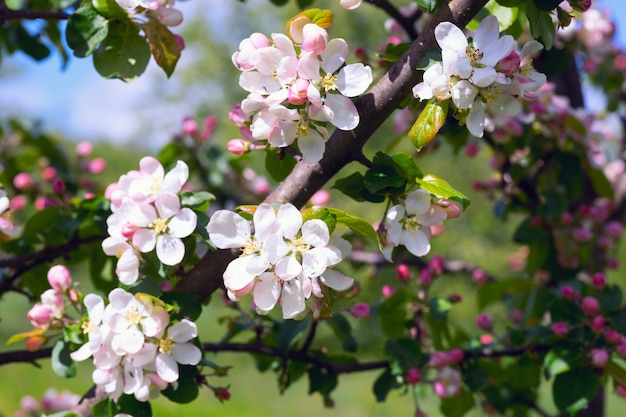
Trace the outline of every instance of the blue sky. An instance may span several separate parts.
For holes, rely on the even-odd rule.
[[[19,53],[3,60],[0,66],[0,112],[4,115],[36,117],[42,120],[46,129],[59,133],[74,140],[86,140],[105,139],[121,143],[137,140],[147,141],[146,135],[155,147],[164,144],[178,128],[182,119],[194,112],[195,104],[192,100],[174,105],[163,101],[155,102],[152,92],[157,87],[175,89],[181,84],[175,73],[169,81],[152,61],[146,73],[137,80],[130,83],[102,79],[94,70],[91,59],[71,59],[66,71],[61,71],[61,58],[56,54],[42,63],[36,63]],[[619,42],[626,47],[626,10],[622,0],[602,0],[598,3],[601,9],[608,8],[613,9],[612,16],[617,21]],[[225,20],[224,14],[229,13],[222,0],[202,0],[203,10],[213,10],[207,17],[213,20],[210,24],[218,26]],[[177,6],[188,17],[198,12],[200,1],[177,2]],[[193,65],[193,53],[185,51],[178,66]],[[211,95],[208,91],[193,91],[197,99]],[[147,132],[143,132],[147,123],[152,128]],[[140,117],[144,124],[135,122]]]

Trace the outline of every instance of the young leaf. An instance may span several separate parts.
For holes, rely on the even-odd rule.
[[[449,106],[449,100],[439,101],[432,99],[427,103],[418,118],[408,133],[409,137],[418,151],[419,151],[425,146],[432,142],[443,125],[446,118]]]
[[[556,27],[550,15],[547,11],[540,10],[536,5],[534,0],[527,0],[526,5],[526,12],[530,27],[532,36],[536,39],[541,41],[547,51],[551,49],[553,45],[556,33]]]
[[[92,4],[95,9],[103,16],[109,18],[123,18],[127,16],[127,12],[121,7],[118,4],[115,0],[92,0]]]
[[[164,70],[168,78],[171,76],[181,55],[181,50],[174,36],[166,26],[153,19],[149,19],[142,27],[145,33],[153,56],[158,65]]]
[[[117,78],[127,81],[131,81],[141,75],[145,70],[150,58],[150,48],[144,37],[140,36],[138,24],[126,19],[120,20],[110,21],[108,35],[94,54],[94,65],[99,74],[106,78]]]
[[[363,219],[338,209],[334,208],[325,208],[336,217],[337,222],[349,227],[353,232],[362,237],[370,239],[374,241],[380,245],[377,233],[369,222]]]
[[[76,374],[76,363],[70,358],[70,349],[69,344],[62,340],[59,340],[53,348],[51,356],[53,370],[59,376],[67,378],[74,377]]]
[[[455,189],[446,181],[432,174],[428,174],[422,178],[417,178],[416,180],[420,187],[438,197],[443,199],[455,201],[461,204],[464,211],[469,206],[470,200],[463,194],[459,191]]]
[[[108,21],[91,6],[81,6],[69,18],[66,30],[66,38],[68,45],[73,51],[76,57],[85,57],[93,53],[98,45],[105,39],[108,33]]]

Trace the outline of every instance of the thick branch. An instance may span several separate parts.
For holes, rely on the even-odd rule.
[[[45,348],[40,350],[34,351],[16,351],[0,352],[0,365],[3,365],[13,363],[31,363],[36,366],[40,366],[36,362],[38,359],[47,358],[51,355],[52,348]]]
[[[19,20],[24,19],[31,20],[35,19],[58,20],[63,20],[67,19],[71,16],[65,12],[45,11],[23,10],[14,10],[7,7],[4,0],[0,0],[0,27],[6,22],[10,20]]]
[[[353,131],[335,130],[327,143],[324,158],[318,163],[312,165],[300,162],[289,175],[265,201],[270,202],[289,202],[297,206],[303,206],[311,196],[335,175],[341,168],[360,157],[364,145],[411,91],[412,87],[421,81],[421,72],[416,70],[419,59],[430,49],[436,47],[434,36],[434,29],[441,21],[450,21],[463,28],[486,4],[488,0],[453,0],[442,5],[441,9],[421,35],[379,81],[362,97],[356,103],[360,118],[359,126]],[[225,251],[208,253],[178,285],[176,289],[182,291],[194,291],[204,299],[221,286],[222,275],[226,266],[237,254],[230,252],[231,257],[226,259]]]

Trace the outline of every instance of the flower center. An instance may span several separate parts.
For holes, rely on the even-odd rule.
[[[479,63],[482,59],[483,57],[483,53],[477,48],[469,44],[466,48],[466,53],[471,65],[474,66]]]
[[[170,355],[172,354],[172,350],[175,344],[175,343],[172,338],[168,336],[167,338],[161,339],[160,338],[159,345],[159,352],[164,353]]]
[[[93,324],[92,320],[89,318],[88,318],[81,324],[81,328],[84,334],[86,334],[91,333],[95,331],[95,327]]]
[[[126,309],[126,311],[124,317],[129,322],[134,325],[139,325],[142,317],[139,311],[136,306],[131,306]]]
[[[311,246],[311,245],[308,244],[304,238],[305,237],[300,237],[292,242],[293,246],[293,249],[294,253],[298,253],[303,254],[309,250],[310,250]]]
[[[167,228],[167,221],[164,219],[157,218],[155,221],[150,224],[150,228],[154,230],[154,231],[157,235],[161,234],[165,232]]]
[[[329,73],[322,79],[321,87],[326,91],[332,91],[337,90],[336,79],[337,81],[337,75],[336,75]]]
[[[405,228],[405,230],[413,230],[411,231],[419,230],[422,225],[421,224],[417,218],[413,217],[407,217],[404,224]]]
[[[242,255],[240,256],[248,256],[256,254],[260,252],[260,247],[258,247],[257,242],[256,240],[250,239],[244,244],[244,245],[242,249]]]
[[[151,190],[155,193],[156,193],[162,188],[163,182],[163,178],[155,175],[153,176],[152,177]]]
[[[487,103],[492,103],[497,100],[500,96],[501,94],[499,90],[496,86],[492,85],[481,91],[481,96],[485,99]]]

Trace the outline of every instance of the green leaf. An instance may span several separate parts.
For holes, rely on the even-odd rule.
[[[122,413],[130,415],[134,417],[152,417],[152,412],[150,402],[142,402],[138,400],[132,395],[122,395],[119,399],[117,403],[119,409],[118,413]]]
[[[119,408],[112,398],[107,398],[92,406],[91,410],[93,417],[112,417],[119,413]]]
[[[543,228],[533,225],[532,218],[529,217],[524,220],[516,230],[513,237],[514,242],[524,244],[528,244],[548,239],[549,235],[547,231]]]
[[[179,376],[178,385],[176,389],[170,383],[165,390],[161,391],[163,395],[172,401],[179,404],[186,404],[196,399],[199,393],[199,388],[196,379],[198,372],[197,368],[195,366],[183,365],[179,365]]]
[[[401,385],[396,377],[392,373],[390,369],[386,369],[375,381],[373,387],[373,391],[375,395],[377,402],[384,402],[386,399],[390,391],[393,389],[399,388]]]
[[[347,352],[353,353],[356,352],[358,344],[356,340],[352,334],[352,328],[349,322],[343,314],[339,313],[333,315],[330,319],[324,321],[329,324],[337,338],[341,341],[343,349]]]
[[[118,78],[126,81],[130,81],[140,76],[145,70],[150,58],[150,48],[144,37],[140,35],[140,29],[137,24],[127,19],[109,21],[109,30],[107,36],[94,53],[94,65],[99,74],[106,78]]]
[[[588,174],[594,189],[599,197],[603,197],[612,201],[614,197],[614,190],[613,185],[608,179],[602,170],[589,165],[590,164],[585,164],[585,169]]]
[[[478,310],[481,311],[489,305],[500,302],[508,295],[509,295],[524,291],[528,291],[534,288],[533,283],[529,280],[518,277],[503,279],[495,281],[489,282],[480,287],[478,293],[477,298]]]
[[[393,362],[396,362],[403,371],[405,371],[411,368],[416,368],[421,366],[425,360],[422,350],[419,343],[413,339],[407,338],[402,338],[397,340],[387,340],[385,347],[385,353],[391,358]]]
[[[318,392],[324,396],[328,396],[336,387],[338,383],[337,374],[329,373],[327,369],[314,366],[308,369],[309,385],[309,394],[314,394],[312,393]]]
[[[296,165],[296,161],[291,154],[279,148],[267,148],[265,155],[265,166],[266,170],[273,180],[282,181],[288,176]]]
[[[546,50],[550,50],[553,46],[556,33],[556,28],[549,13],[546,11],[540,10],[535,4],[535,0],[527,0],[526,5],[526,12],[530,27],[532,36],[543,44]]]
[[[429,13],[433,13],[434,12],[441,6],[442,0],[414,0],[421,9]]]
[[[447,315],[453,304],[443,296],[438,296],[431,298],[428,302],[431,317],[433,321],[441,321],[447,319]]]
[[[558,345],[551,349],[545,356],[543,364],[546,378],[551,378],[552,376],[559,375],[581,366],[584,362],[584,355],[579,351],[573,350],[561,345]]]
[[[561,2],[561,0],[533,0],[534,3],[537,8],[543,11],[549,12],[550,11],[554,10]]]
[[[432,142],[445,122],[449,106],[449,100],[439,101],[435,99],[431,99],[426,105],[418,117],[416,121],[408,133],[409,137],[418,151],[419,151],[425,146]]]
[[[613,378],[616,384],[626,385],[626,370],[616,362],[612,358],[604,368],[605,372]]]
[[[463,194],[459,191],[455,189],[446,181],[432,174],[428,174],[422,178],[417,178],[416,181],[420,186],[423,189],[440,198],[457,202],[461,204],[464,211],[469,206],[470,200]]]
[[[307,318],[303,320],[287,320],[281,323],[277,336],[277,346],[280,350],[285,351],[291,346],[298,341],[300,335],[309,327],[311,320]]]
[[[124,9],[119,6],[115,0],[92,0],[92,4],[95,9],[103,16],[109,18],[126,18],[128,15]]]
[[[76,374],[76,363],[70,358],[70,345],[63,340],[59,340],[52,349],[51,357],[52,367],[55,373],[60,376],[66,378],[74,377]]]
[[[164,25],[153,19],[149,19],[142,27],[145,33],[153,56],[158,65],[163,69],[169,79],[172,74],[181,55],[181,50],[172,32]]]
[[[576,368],[560,374],[555,379],[553,386],[553,395],[555,404],[561,412],[566,412],[573,417],[579,411],[586,406],[595,395],[600,386],[599,376],[595,370],[590,368]]]
[[[92,54],[96,48],[106,37],[108,33],[108,21],[92,7],[88,6],[82,6],[73,13],[69,18],[66,30],[66,38],[68,45],[73,51],[75,56],[80,57],[84,57]]]
[[[50,55],[50,51],[48,47],[40,41],[38,35],[31,35],[23,26],[19,25],[16,29],[15,36],[16,34],[16,43],[19,49],[37,61],[40,61],[46,58]]]
[[[369,222],[361,218],[338,209],[329,207],[325,209],[335,216],[337,222],[346,226],[358,235],[364,238],[370,239],[380,245],[377,233]]]
[[[399,169],[399,174],[406,178],[407,182],[414,183],[418,178],[422,178],[424,175],[423,173],[416,164],[412,156],[408,154],[404,153],[397,153],[392,156],[393,160]]]
[[[472,394],[466,390],[464,388],[459,395],[454,397],[444,398],[441,401],[441,406],[440,408],[443,414],[447,417],[462,417],[470,410],[474,407],[475,401]]]
[[[194,321],[199,317],[202,311],[202,305],[198,293],[169,291],[170,292],[164,292],[160,297],[161,300],[167,304],[174,306],[178,310],[170,313],[170,317],[175,320],[180,320],[187,317],[189,320]]]
[[[367,201],[377,203],[385,201],[386,197],[382,194],[374,194],[367,190],[364,177],[361,173],[355,172],[347,177],[337,180],[332,187],[333,188],[338,190],[354,200],[360,202]]]
[[[204,205],[210,201],[215,200],[215,196],[211,193],[206,191],[192,192],[186,192],[181,193],[181,206],[191,207],[196,208]],[[205,208],[208,209],[208,207]]]
[[[492,15],[496,16],[499,24],[500,31],[504,31],[511,27],[516,21],[518,16],[518,8],[514,7],[510,7],[504,6],[500,4],[495,0],[490,0],[485,7],[489,12]]]
[[[402,288],[398,290],[390,297],[381,303],[378,312],[380,323],[384,334],[390,339],[398,339],[404,335],[406,328],[407,304],[411,299],[411,296],[407,289]]]

